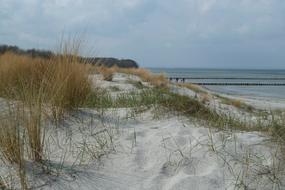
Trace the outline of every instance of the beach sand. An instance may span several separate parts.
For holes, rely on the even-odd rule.
[[[284,189],[283,178],[283,169],[279,167],[280,161],[277,153],[278,147],[270,141],[269,137],[259,132],[225,131],[215,129],[197,122],[190,118],[169,113],[155,113],[155,110],[147,110],[133,117],[131,115],[132,111],[128,108],[106,109],[103,114],[99,110],[89,109],[81,109],[79,113],[66,119],[65,128],[50,128],[48,135],[57,135],[59,141],[55,142],[49,139],[50,151],[50,159],[55,162],[63,159],[59,155],[65,151],[69,151],[64,158],[63,168],[58,176],[53,177],[39,173],[31,178],[34,189],[43,189],[122,190],[182,190],[191,189],[195,190],[234,189]],[[132,80],[141,81],[137,77],[124,74],[116,74],[112,82],[100,80],[100,76],[92,76],[98,86],[108,89],[115,85],[119,90],[115,92],[110,91],[115,96],[119,93],[139,90],[128,81]],[[87,159],[82,159],[82,164],[73,166],[79,155],[83,154],[79,148],[83,141],[88,145],[85,154]],[[100,145],[98,138],[93,137],[100,133],[107,135],[105,146],[98,153],[96,147]],[[173,87],[173,91],[189,96],[194,97],[196,93],[187,88]],[[208,104],[211,106],[218,103],[214,100]],[[263,102],[254,102],[253,105],[263,105]],[[60,144],[62,149],[58,151],[56,144]],[[277,180],[272,183],[272,178],[280,180],[281,184]],[[91,155],[100,155],[96,159]],[[27,166],[34,170],[35,166]]]

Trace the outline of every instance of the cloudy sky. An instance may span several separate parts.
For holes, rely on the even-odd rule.
[[[148,0],[0,0],[0,44],[18,45],[23,48],[29,48],[52,49],[58,44],[62,34],[73,36],[82,36],[85,41],[85,50],[97,56],[111,56],[121,58],[133,58],[143,67],[188,67],[211,68],[260,68],[285,69],[285,0]]]

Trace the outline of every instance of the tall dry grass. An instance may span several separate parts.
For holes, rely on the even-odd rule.
[[[86,99],[91,92],[91,83],[88,77],[88,69],[86,64],[79,64],[77,56],[73,55],[71,56],[68,54],[63,54],[63,56],[57,56],[53,58],[50,63],[50,69],[47,75],[48,81],[50,81],[47,86],[48,86],[50,97],[49,101],[52,107],[53,118],[54,117],[56,121],[60,120],[63,116],[63,114],[67,111],[76,109],[83,104]]]
[[[26,135],[25,128],[20,127],[23,123],[24,119],[23,110],[19,106],[7,104],[7,108],[4,113],[1,113],[0,118],[1,119],[0,126],[0,145],[1,159],[3,163],[9,164],[17,166],[17,172],[20,180],[21,188],[26,190],[28,187],[26,178],[25,163],[25,147],[24,145],[26,141],[25,136]],[[5,189],[5,185],[3,188]]]
[[[31,106],[36,102],[40,102],[49,104],[55,120],[62,118],[64,111],[75,109],[83,103],[91,90],[91,85],[88,77],[87,66],[84,64],[80,64],[76,55],[66,53],[55,56],[49,60],[46,60],[38,58],[33,58],[26,56],[17,55],[9,53],[0,56],[0,96],[7,98],[19,100],[24,102]]]
[[[5,106],[0,106],[0,147],[1,159],[6,162],[18,166],[19,170],[19,179],[21,180],[22,188],[26,189],[24,160],[29,159],[40,163],[44,158],[44,149],[45,129],[44,124],[47,119],[52,118],[57,124],[63,119],[66,112],[74,110],[82,105],[91,92],[91,83],[88,77],[88,69],[86,64],[79,63],[78,57],[76,53],[70,53],[66,47],[60,54],[56,55],[50,59],[33,58],[28,56],[20,55],[16,55],[12,53],[7,53],[0,56],[0,97],[4,98],[9,103]]]
[[[13,111],[9,109],[5,115],[3,114],[1,115],[0,132],[0,144],[1,154],[2,152],[1,158],[12,163],[20,164],[22,160],[23,156],[23,148],[22,143],[23,145],[24,141],[21,134],[21,128],[19,127],[20,123],[18,123],[22,120],[21,115],[19,112],[20,110],[16,110]],[[16,113],[16,111],[18,112],[18,114],[14,114]]]

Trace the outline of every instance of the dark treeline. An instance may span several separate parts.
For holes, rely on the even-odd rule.
[[[123,68],[138,68],[138,64],[133,60],[129,59],[121,59],[111,58],[95,57],[97,58],[89,57],[80,57],[79,60],[84,63],[89,63],[94,65],[103,66],[109,67],[116,66]],[[2,45],[0,45],[0,55],[1,55],[7,52],[10,52],[21,55],[27,55],[33,57],[38,57],[48,59],[55,55],[52,51],[43,50],[33,49],[24,50],[16,46]]]
[[[0,45],[0,55],[1,55],[7,52],[10,52],[21,55],[28,55],[34,57],[50,58],[53,54],[53,52],[44,50],[29,49],[27,50],[20,49],[20,48],[16,46],[4,45]]]
[[[107,58],[100,57],[94,58],[90,58],[90,57],[88,58],[82,58],[83,62],[85,62],[98,65],[99,66],[104,66],[108,67],[117,66],[123,68],[138,68],[138,64],[133,60],[129,59],[125,59]]]

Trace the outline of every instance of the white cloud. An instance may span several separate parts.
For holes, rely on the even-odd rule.
[[[262,51],[267,47],[253,44],[260,44],[271,43],[270,46],[280,46],[281,42],[285,40],[285,11],[285,0],[279,0],[154,0],[79,0],[75,1],[67,0],[0,0],[0,35],[2,43],[8,43],[17,44],[23,47],[52,47],[63,31],[68,35],[83,33],[90,43],[99,49],[102,54],[112,56],[132,57],[144,62],[150,62],[151,58],[147,53],[156,54],[158,60],[169,60],[177,58],[187,60],[190,55],[199,61],[197,56],[211,50],[212,46],[219,46],[220,51],[228,51],[229,47],[248,49],[254,49]],[[232,49],[238,53],[241,49]],[[209,64],[214,58],[209,58]]]

